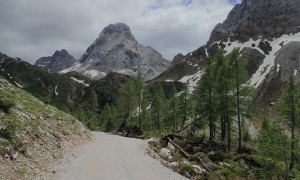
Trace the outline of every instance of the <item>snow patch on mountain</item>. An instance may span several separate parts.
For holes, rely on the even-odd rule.
[[[55,86],[55,95],[58,96],[59,95],[57,91],[57,86]]]
[[[297,34],[282,35],[282,36],[278,38],[274,38],[273,41],[269,42],[272,49],[269,53],[270,54],[265,54],[258,46],[259,42],[261,42],[261,39],[254,40],[250,39],[250,40],[246,42],[242,42],[238,41],[232,42],[229,41],[225,43],[226,47],[224,49],[228,55],[234,48],[240,48],[241,51],[244,47],[249,47],[257,50],[266,56],[263,62],[258,69],[253,75],[249,81],[251,85],[255,86],[257,88],[263,81],[268,73],[270,72],[271,68],[275,66],[275,59],[279,50],[282,48],[283,44],[286,44],[292,41],[300,41],[300,33],[295,33]]]
[[[101,76],[105,77],[106,75],[106,73],[95,70],[86,70],[86,72],[85,70],[83,74],[89,76],[93,79],[97,76]]]
[[[186,83],[188,87],[190,92],[194,91],[197,85],[197,84],[201,78],[204,73],[204,72],[205,71],[201,70],[192,75],[188,75],[183,77],[179,80],[179,82]]]
[[[84,83],[84,80],[80,80],[75,78],[76,77],[73,77],[69,78],[76,82],[84,85],[87,87],[89,87],[89,84]]]
[[[15,80],[14,82],[19,88],[23,88],[24,87],[17,82]]]

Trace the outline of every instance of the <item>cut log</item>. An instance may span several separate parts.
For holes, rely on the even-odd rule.
[[[184,151],[183,148],[182,148],[174,142],[168,137],[167,138],[167,139],[169,142],[170,143],[178,149],[187,157],[191,157],[191,155]],[[197,157],[208,172],[212,173],[212,172],[208,167],[198,155]]]

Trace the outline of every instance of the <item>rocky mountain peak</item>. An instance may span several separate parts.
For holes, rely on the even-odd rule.
[[[287,34],[299,32],[300,28],[300,18],[299,20],[300,12],[300,0],[286,0],[282,1],[268,0],[243,0],[242,3],[236,5],[229,14],[227,18],[224,22],[217,25],[211,34],[208,44],[211,44],[218,41],[226,42],[228,38],[232,41],[236,41],[236,40],[244,42],[248,41],[250,38],[257,39],[260,37],[270,40],[273,38],[277,38],[283,35],[283,34]]]
[[[131,32],[129,26],[123,23],[117,23],[115,24],[111,24],[104,28],[97,39],[90,45],[86,51],[79,60],[79,62],[69,69],[62,71],[62,73],[72,71],[76,71],[97,79],[103,77],[110,72],[113,72],[130,75],[136,75],[140,71],[145,79],[151,79],[157,76],[169,67],[170,62],[164,59],[160,53],[150,47],[146,47],[138,43]]]
[[[111,24],[104,28],[102,32],[101,32],[99,36],[100,38],[103,37],[110,36],[108,37],[118,36],[122,36],[126,38],[132,40],[136,40],[131,32],[131,31],[129,26],[123,23],[114,23],[116,24]]]
[[[56,57],[66,57],[70,56],[68,52],[66,51],[68,50],[63,49],[60,51],[56,50],[54,54],[51,56],[55,58]]]
[[[73,56],[69,54],[67,50],[63,49],[59,51],[57,49],[52,56],[44,57],[38,59],[34,64],[45,69],[51,72],[57,72],[70,67],[77,61]]]

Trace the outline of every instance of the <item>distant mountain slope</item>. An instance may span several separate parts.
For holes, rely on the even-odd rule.
[[[0,75],[13,84],[29,92],[46,103],[48,103],[66,112],[70,113],[86,124],[90,121],[90,117],[98,116],[102,111],[106,103],[114,103],[119,89],[125,81],[129,79],[129,76],[116,73],[110,73],[103,79],[96,81],[90,79],[76,72],[72,72],[62,75],[55,73],[51,73],[21,60],[12,58],[4,54],[0,54]],[[93,103],[91,99],[96,101],[99,106],[97,109],[91,107]],[[94,92],[96,93],[96,97],[92,97]]]
[[[0,179],[35,179],[43,176],[43,173],[47,172],[50,164],[61,157],[63,152],[88,139],[89,135],[89,131],[76,119],[70,115],[63,112],[39,100],[15,85],[11,84],[0,76],[0,165]]]
[[[36,65],[45,69],[51,72],[57,72],[71,67],[77,60],[72,56],[64,49],[60,50],[62,51],[55,51],[55,52],[52,56],[44,57],[41,58],[36,61],[35,64]]]
[[[284,81],[288,74],[292,73],[296,75],[299,80],[300,76],[298,72],[300,68],[297,64],[300,60],[298,56],[299,52],[295,46],[300,40],[300,1],[296,0],[279,1],[269,0],[259,1],[261,0],[244,0],[239,4],[235,5],[225,21],[217,25],[212,32],[208,42],[196,50],[184,56],[180,55],[175,57],[170,68],[166,72],[172,72],[172,69],[178,67],[173,64],[185,63],[190,65],[180,71],[180,76],[172,75],[177,78],[172,80],[185,79],[192,87],[195,83],[195,76],[198,80],[202,79],[200,75],[209,54],[213,55],[218,48],[223,48],[228,55],[234,48],[239,48],[242,56],[244,57],[247,71],[248,71],[250,84],[260,89],[260,92],[265,91],[267,85],[274,76],[280,76],[279,80]],[[170,80],[165,72],[160,76],[160,80]],[[198,71],[191,75],[191,70],[198,66]]]
[[[76,71],[95,79],[98,79],[103,77],[110,72],[115,72],[130,75],[136,75],[140,71],[145,79],[149,80],[157,76],[169,67],[169,61],[163,59],[162,55],[150,47],[144,47],[143,45],[139,44],[131,32],[130,28],[126,24],[120,23],[111,24],[103,29],[99,36],[92,45],[89,46],[86,52],[82,56],[77,63],[68,69],[61,71],[61,73],[64,73],[72,71]]]

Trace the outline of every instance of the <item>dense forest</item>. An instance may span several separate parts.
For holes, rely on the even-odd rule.
[[[118,133],[125,136],[138,137],[170,137],[183,136],[196,140],[196,144],[205,144],[204,151],[215,151],[215,157],[211,157],[211,161],[224,161],[229,163],[229,167],[213,167],[215,173],[224,178],[257,178],[268,179],[272,177],[280,179],[299,178],[300,163],[299,133],[298,135],[299,122],[298,118],[299,108],[300,87],[296,84],[293,74],[285,85],[280,101],[276,105],[276,119],[271,119],[261,114],[257,99],[256,90],[246,82],[249,78],[246,72],[244,62],[237,49],[225,56],[223,50],[219,49],[214,56],[209,58],[204,68],[202,78],[197,87],[192,93],[188,86],[176,86],[172,84],[168,86],[158,82],[145,82],[141,75],[126,81],[117,93],[115,102],[105,104],[103,111],[96,116],[86,118],[86,122],[91,129]],[[245,121],[256,119],[259,132],[258,137],[251,137]],[[91,92],[90,100],[91,110],[99,108],[96,92]],[[191,153],[191,145],[186,142],[181,142],[182,148]],[[238,159],[245,161],[244,166],[237,166]]]

